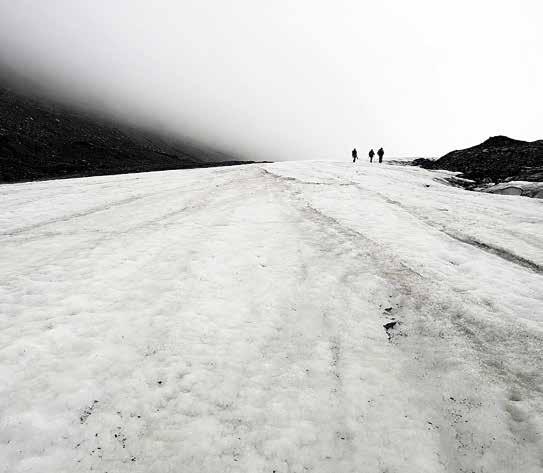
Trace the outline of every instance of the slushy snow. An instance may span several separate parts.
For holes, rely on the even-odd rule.
[[[443,184],[443,173],[402,166],[308,162],[294,162],[0,185],[0,471],[6,473],[39,472],[215,472],[338,473],[543,472],[543,200],[470,192]]]

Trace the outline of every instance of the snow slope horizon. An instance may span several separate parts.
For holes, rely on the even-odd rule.
[[[437,182],[449,173],[402,166],[304,162],[286,162],[235,167],[84,178],[0,186],[0,323],[0,404],[4,413],[0,422],[0,472],[117,471],[163,472],[168,471],[385,472],[538,472],[543,470],[543,375],[541,371],[543,331],[543,202],[521,197],[473,193]]]

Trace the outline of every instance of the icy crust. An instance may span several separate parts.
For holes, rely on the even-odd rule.
[[[0,186],[0,407],[0,472],[228,472],[541,472],[543,463],[542,423],[543,227],[540,201],[466,191],[434,181],[445,174],[406,167],[303,162],[80,179]]]
[[[486,189],[486,192],[505,195],[519,195],[543,199],[543,182],[519,181],[510,181],[501,183]]]

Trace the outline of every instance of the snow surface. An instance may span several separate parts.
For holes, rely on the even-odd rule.
[[[436,182],[446,174],[411,167],[344,163],[295,162],[40,182],[0,186],[0,472],[378,472],[382,473],[461,472],[543,472],[543,201],[473,192]]]

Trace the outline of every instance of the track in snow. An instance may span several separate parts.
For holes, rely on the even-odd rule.
[[[524,198],[471,193],[434,182],[439,173],[395,166],[355,166],[336,163],[281,163],[266,165],[104,177],[0,186],[0,310],[2,314],[0,337],[1,380],[0,472],[112,471],[391,472],[542,471],[542,325],[543,291],[540,268],[543,262],[542,202]],[[504,248],[517,262],[489,253],[486,248]],[[451,238],[450,234],[481,243],[479,247]]]

